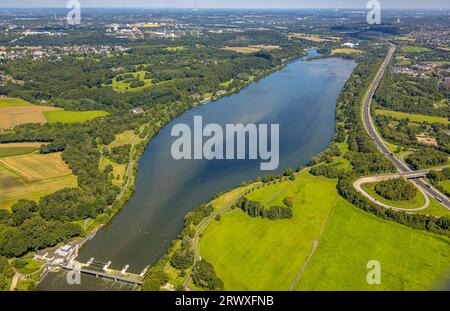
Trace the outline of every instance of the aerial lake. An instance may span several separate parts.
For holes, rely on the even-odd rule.
[[[310,61],[302,59],[291,62],[284,69],[250,85],[238,93],[195,108],[175,119],[169,124],[151,141],[138,164],[135,188],[135,193],[113,220],[98,233],[93,240],[89,241],[81,251],[77,261],[86,262],[92,257],[101,262],[112,261],[111,267],[121,270],[126,264],[130,266],[129,271],[139,273],[147,265],[156,263],[161,256],[165,253],[182,229],[184,216],[196,207],[211,200],[215,194],[239,186],[243,180],[253,180],[257,177],[277,173],[289,168],[294,168],[306,164],[312,156],[324,150],[330,143],[334,134],[336,101],[342,88],[356,66],[356,62],[337,58],[329,58]],[[172,144],[176,138],[171,136],[172,126],[183,123],[193,126],[194,116],[202,116],[204,124],[215,123],[222,125],[229,124],[279,124],[280,142],[280,165],[276,171],[260,171],[260,160],[174,160],[171,155]],[[90,277],[83,276],[81,286],[69,286],[65,281],[65,277],[61,274],[49,274],[38,287],[43,290],[76,290],[111,289],[112,284]],[[314,56],[316,52],[311,51],[309,56]]]

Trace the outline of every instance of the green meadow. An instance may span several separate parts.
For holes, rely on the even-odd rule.
[[[428,52],[432,51],[428,48],[416,46],[414,46],[408,45],[410,46],[405,46],[401,47],[402,52],[409,53],[418,53]]]
[[[50,111],[44,112],[45,117],[49,123],[82,123],[87,122],[99,117],[104,117],[109,115],[109,113],[105,111],[96,110],[88,111],[65,111],[59,110],[61,111]]]
[[[11,107],[17,107],[28,106],[32,106],[32,104],[24,100],[17,98],[0,98],[0,108]]]
[[[410,119],[410,121],[418,123],[427,122],[431,124],[434,123],[450,124],[450,122],[447,118],[434,116],[430,116],[418,114],[414,114],[394,111],[390,110],[377,109],[376,111],[376,115],[385,115],[393,117],[395,119],[399,120],[406,119]]]
[[[336,191],[336,181],[320,177],[315,177],[304,171],[300,173],[294,182],[289,181],[263,187],[248,195],[249,199],[259,201],[268,205],[279,205],[286,196],[294,197],[294,218],[287,220],[271,220],[259,218],[252,218],[240,210],[236,210],[222,217],[221,221],[212,223],[206,230],[200,240],[200,255],[214,265],[217,274],[224,282],[226,290],[288,290],[296,278],[300,275],[295,290],[425,290],[437,287],[441,278],[450,269],[450,239],[413,229],[396,223],[383,220],[359,210],[339,196]],[[367,269],[367,262],[372,259],[380,261],[382,285],[368,285],[366,281]],[[320,241],[318,246],[301,275],[300,272],[312,250],[314,241]]]
[[[366,213],[349,204],[338,204],[329,221],[325,234],[312,258],[297,285],[297,290],[393,290],[397,291],[406,290],[428,290],[438,288],[442,279],[450,270],[450,239],[420,231],[395,223],[386,221]],[[376,260],[380,263],[381,271],[381,285],[369,285],[366,280],[368,270],[366,264],[372,260]]]
[[[145,86],[141,86],[133,88],[131,86],[131,82],[127,82],[127,80],[117,81],[117,77],[112,80],[112,87],[114,91],[119,92],[133,92],[142,90],[152,86],[152,79],[145,79],[145,71],[137,71],[139,72],[130,73],[132,74],[134,78],[139,78],[139,81],[143,81]]]

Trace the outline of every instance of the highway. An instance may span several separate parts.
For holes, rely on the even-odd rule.
[[[371,105],[372,99],[387,68],[396,50],[396,46],[392,45],[391,46],[385,59],[375,77],[364,99],[362,110],[362,117],[365,129],[375,143],[377,147],[394,165],[400,173],[410,173],[413,171],[408,167],[391,152],[385,145],[383,140],[378,133],[371,117]],[[449,210],[450,210],[450,200],[445,195],[441,193],[424,180],[419,179],[411,181],[418,189],[435,199],[439,203]]]

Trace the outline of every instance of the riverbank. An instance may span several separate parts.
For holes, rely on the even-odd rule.
[[[120,269],[128,264],[131,272],[139,272],[149,263],[153,265],[165,254],[171,243],[182,229],[184,216],[196,206],[209,201],[214,194],[238,186],[242,180],[254,179],[261,174],[258,163],[249,161],[174,161],[170,156],[171,138],[169,125],[162,128],[158,135],[152,140],[140,159],[134,181],[134,193],[116,215],[81,252],[79,261],[86,261],[93,257],[102,262],[112,261],[113,268]],[[209,122],[221,124],[234,123],[277,123],[282,125],[280,171],[301,163],[306,164],[310,158],[327,147],[334,133],[334,120],[337,97],[345,81],[355,66],[354,62],[332,58],[315,62],[290,61],[285,68],[256,82],[239,92],[206,105],[200,105],[173,120],[172,124],[184,123],[190,125],[194,116],[199,115]],[[56,287],[45,281],[46,285],[43,289]],[[68,288],[63,283],[58,288]]]
[[[135,183],[137,170],[137,166],[139,161],[152,139],[138,139],[138,141],[133,141],[130,153],[130,160],[126,170],[127,174],[125,183],[122,187],[121,191],[116,201],[106,212],[96,219],[83,224],[85,230],[87,235],[91,235],[99,230],[101,225],[107,227],[116,216],[117,216],[133,195],[135,190]],[[292,60],[304,56],[304,54],[292,58],[284,60],[283,63],[278,66],[262,72],[258,76],[251,79],[246,83],[224,93],[220,95],[216,95],[213,99],[215,101],[228,96],[239,93],[243,89],[247,87],[251,84],[259,81],[274,72],[281,70]],[[144,146],[145,147],[136,149],[136,145]],[[140,135],[135,135],[136,139]],[[159,129],[163,128],[162,124]],[[101,149],[99,145],[99,151]],[[153,138],[156,137],[158,133]]]

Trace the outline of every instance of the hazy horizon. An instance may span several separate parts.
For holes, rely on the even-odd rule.
[[[367,0],[318,0],[314,1],[300,0],[230,0],[226,1],[212,0],[153,0],[149,1],[143,0],[78,0],[84,8],[181,8],[193,8],[195,7],[209,9],[366,9]],[[425,4],[423,0],[392,0],[388,2],[381,1],[382,9],[450,9],[450,1],[446,0],[428,0]],[[65,8],[69,0],[40,0],[37,5],[35,0],[2,0],[0,8]]]

